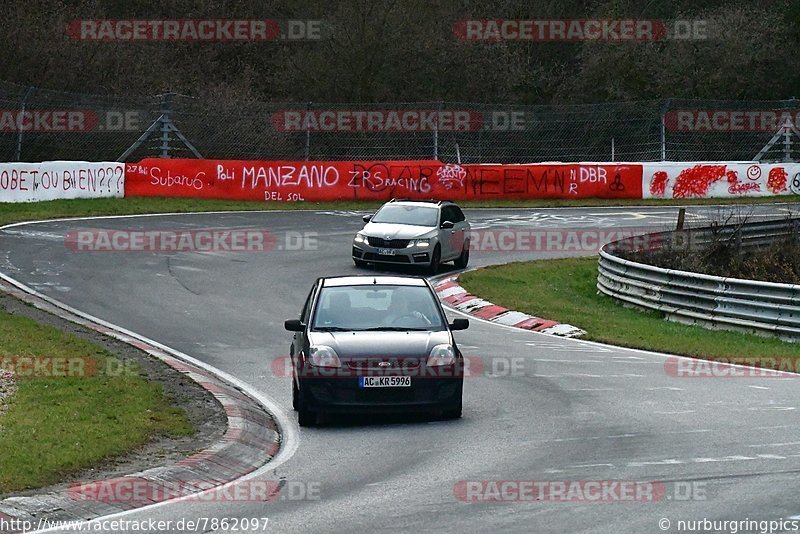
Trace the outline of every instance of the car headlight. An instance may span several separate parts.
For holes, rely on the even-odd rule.
[[[354,242],[359,243],[367,243],[367,239],[365,235],[359,232],[360,233],[357,233],[354,239]]]
[[[322,345],[310,346],[309,353],[311,364],[318,367],[328,367],[337,368],[342,366],[340,360],[334,349],[328,346]]]
[[[438,366],[453,365],[456,360],[455,352],[451,344],[440,344],[433,347],[427,359],[426,365],[430,367]]]
[[[417,239],[415,240],[410,240],[408,246],[407,244],[407,248],[416,247],[429,247],[430,243],[429,239]]]

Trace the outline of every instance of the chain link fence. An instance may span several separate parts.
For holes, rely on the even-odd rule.
[[[225,100],[202,100],[182,95],[167,94],[141,98],[59,92],[0,82],[0,161],[89,160],[137,161],[145,157],[196,157],[230,159],[297,160],[394,159],[439,159],[446,162],[481,163],[516,163],[546,161],[697,161],[732,160],[789,161],[797,157],[799,101],[659,100],[581,105],[542,105],[530,106],[440,102],[393,103],[273,103]]]

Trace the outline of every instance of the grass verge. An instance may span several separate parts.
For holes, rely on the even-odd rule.
[[[0,203],[0,225],[29,220],[88,216],[216,211],[273,210],[374,210],[383,202],[363,201],[310,202],[295,203],[289,202],[258,202],[173,198],[136,198],[113,198],[58,200],[33,203]],[[618,206],[663,206],[678,205],[683,206],[702,205],[800,202],[800,196],[794,196],[718,199],[693,199],[689,200],[629,199],[614,200],[596,199],[565,200],[557,199],[503,200],[489,200],[458,202],[466,208],[481,207],[491,208],[516,207],[538,208],[547,207]]]
[[[4,493],[45,486],[62,480],[70,475],[143,445],[153,437],[161,435],[175,437],[192,435],[193,430],[182,409],[172,406],[159,384],[147,381],[142,370],[128,362],[122,363],[106,350],[76,336],[23,317],[0,311],[0,362],[17,370],[19,376],[28,374],[32,368],[21,363],[20,356],[37,356],[39,362],[59,362],[58,358],[84,361],[83,372],[76,365],[73,372],[60,373],[58,367],[52,367],[53,374],[41,366],[35,373],[46,377],[16,376],[17,392],[10,400],[7,414],[0,418],[0,492]],[[51,376],[61,374],[72,376]]]
[[[728,331],[718,331],[666,321],[661,313],[653,311],[642,311],[624,307],[604,295],[600,295],[596,288],[597,258],[586,258],[533,261],[488,267],[460,275],[459,283],[470,292],[496,304],[533,315],[573,325],[586,330],[585,339],[622,346],[703,358],[725,358],[741,356],[800,356],[800,345],[781,341],[777,339]]]

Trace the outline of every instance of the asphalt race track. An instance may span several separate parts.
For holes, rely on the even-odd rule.
[[[470,330],[455,333],[464,353],[487,361],[524,361],[524,373],[499,373],[465,379],[463,419],[443,422],[422,418],[329,419],[323,426],[299,430],[299,446],[291,459],[268,474],[271,479],[284,481],[296,493],[272,502],[180,502],[127,513],[124,519],[269,518],[269,531],[411,531],[660,532],[659,519],[668,518],[675,533],[678,520],[727,519],[779,520],[800,514],[800,437],[798,384],[792,379],[690,379],[668,376],[664,369],[665,356],[540,335],[472,320]],[[352,237],[362,224],[358,212],[242,212],[238,213],[173,215],[48,222],[13,227],[0,232],[0,271],[61,302],[180,350],[243,380],[279,403],[292,422],[290,379],[273,372],[272,361],[287,355],[291,336],[283,330],[283,319],[296,317],[316,276],[371,272],[355,268],[349,256]],[[263,229],[276,234],[281,250],[247,253],[210,253],[74,252],[63,244],[67,231],[91,228],[137,230]],[[465,480],[629,480],[662,482],[667,494],[657,502],[464,502],[454,497],[454,486]],[[464,210],[475,228],[500,230],[645,228],[656,231],[674,226],[677,207]],[[752,208],[689,208],[686,220],[697,225],[732,210],[751,217],[785,217],[795,206],[777,205]],[[469,267],[565,255],[564,251],[475,252]],[[304,250],[285,250],[285,232],[317,232],[315,244]],[[299,498],[314,487],[320,495]],[[693,488],[695,498],[687,500],[686,487]]]

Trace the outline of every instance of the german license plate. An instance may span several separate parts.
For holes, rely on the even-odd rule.
[[[411,376],[389,376],[387,377],[359,377],[359,387],[363,388],[372,387],[411,387]]]
[[[394,256],[395,254],[395,249],[379,248],[378,247],[377,252],[380,255],[390,256]]]

